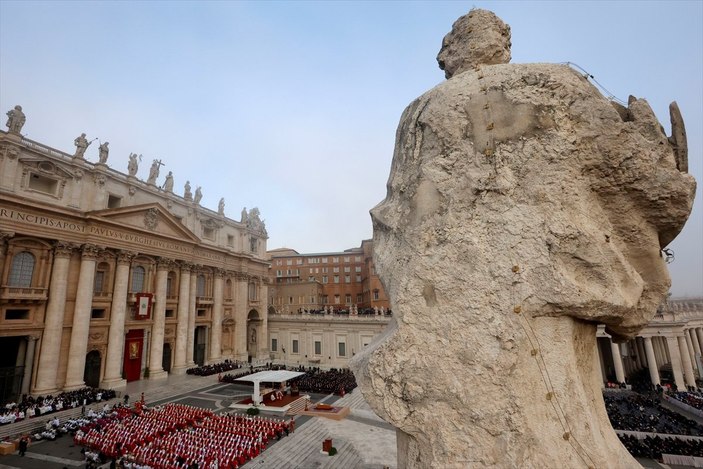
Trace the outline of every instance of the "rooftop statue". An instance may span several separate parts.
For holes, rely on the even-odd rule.
[[[10,133],[20,134],[22,128],[26,121],[26,117],[22,110],[22,108],[20,105],[16,105],[13,109],[7,112],[8,119],[6,125]]]
[[[603,403],[596,343],[596,326],[602,323],[616,340],[631,338],[650,321],[671,282],[661,252],[682,229],[692,208],[695,179],[686,172],[685,131],[676,107],[672,105],[672,138],[668,138],[645,100],[632,98],[627,108],[611,104],[586,78],[564,64],[510,64],[510,28],[491,12],[477,9],[458,19],[444,40],[437,60],[449,79],[412,102],[401,116],[385,200],[372,209],[376,268],[390,297],[394,317],[388,329],[351,361],[364,396],[374,410],[397,428],[399,468],[543,468],[630,468],[640,466],[621,444],[610,425]]]
[[[166,177],[164,182],[163,187],[166,192],[171,193],[173,192],[174,179],[171,171],[170,170]]]
[[[92,142],[91,140],[90,142],[86,139],[86,135],[87,134],[83,133],[73,141],[76,147],[76,151],[72,158],[84,159],[84,155],[86,150]]]
[[[218,204],[218,214],[220,215],[224,215],[225,202],[225,198],[221,198]]]
[[[202,198],[202,190],[200,186],[199,185],[196,189],[194,197],[194,200],[193,200],[195,204],[199,204]]]
[[[135,177],[138,170],[138,166],[139,162],[141,159],[141,155],[137,155],[136,153],[130,153],[129,157],[128,170],[128,175],[132,177]]]
[[[191,186],[188,180],[185,184],[184,187],[184,199],[189,201],[193,199],[192,198]]]
[[[103,142],[99,147],[99,163],[102,164],[106,164],[108,158],[109,152],[109,142]]]
[[[149,175],[147,180],[147,184],[150,184],[155,185],[160,172],[160,168],[163,164],[160,160],[154,159],[152,165],[151,164]]]

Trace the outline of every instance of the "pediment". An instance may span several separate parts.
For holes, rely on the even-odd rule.
[[[91,219],[95,219],[156,234],[187,241],[200,242],[198,237],[158,203],[147,204],[88,212],[87,217]]]
[[[19,162],[26,168],[30,168],[40,174],[50,177],[65,179],[70,179],[76,177],[82,177],[83,173],[82,170],[78,170],[78,172],[70,170],[62,165],[58,164],[44,158],[30,156],[28,157],[23,157],[19,158]]]

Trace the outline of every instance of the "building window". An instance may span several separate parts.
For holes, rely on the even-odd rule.
[[[339,263],[339,257],[333,257],[332,259],[332,263]]]
[[[350,258],[349,256],[345,256],[343,260],[344,260],[345,263],[349,263],[350,262]]]
[[[355,268],[355,272],[358,273],[362,272],[361,271],[361,266],[356,266]]]
[[[103,270],[99,270],[95,272],[94,285],[94,293],[102,293],[103,291],[104,285],[105,273]]]
[[[250,240],[250,251],[254,253],[256,253],[258,249],[258,239],[253,237],[251,237]]]
[[[313,276],[309,276],[308,279],[309,282],[313,282],[315,281],[315,277]]]
[[[301,265],[303,264],[303,260],[301,259],[297,259],[296,261],[296,265]]]
[[[292,259],[287,259],[286,261],[286,265],[291,266],[293,263]]]
[[[323,295],[322,298],[322,304],[328,304],[328,295]]]
[[[337,294],[335,295],[334,296],[334,303],[336,304],[340,304],[340,296],[341,295]]]
[[[165,310],[165,317],[167,318],[171,318],[175,317],[175,313],[173,309],[169,309]]]
[[[225,298],[231,301],[232,297],[232,281],[228,278],[225,283]]]
[[[323,276],[322,278],[322,282],[323,284],[327,284],[328,282],[328,276]]]
[[[227,235],[227,244],[229,247],[233,247],[234,245],[234,236],[232,235]]]
[[[277,270],[276,272],[276,276],[278,277],[282,277],[282,270]]]
[[[28,182],[28,187],[33,190],[55,196],[57,195],[58,184],[57,180],[50,178],[44,176],[39,174],[31,173]]]
[[[362,260],[361,256],[355,256],[355,262],[361,262]]]
[[[135,266],[132,270],[132,275],[131,292],[136,293],[142,292],[144,290],[145,278],[146,273],[144,267],[140,266]]]
[[[322,263],[326,263],[328,262],[328,258],[327,257],[323,257],[321,261]]]
[[[253,301],[258,299],[258,291],[257,286],[255,282],[250,282],[249,285],[249,300]]]
[[[377,290],[373,290],[373,299],[377,301],[378,299],[379,301],[379,290],[375,289]]]
[[[317,355],[321,355],[321,341],[315,341],[314,344],[314,354]]]
[[[5,320],[29,320],[29,309],[7,309],[5,312]]]
[[[343,342],[339,342],[338,345],[338,356],[343,357],[347,356],[346,355],[346,344]]]
[[[345,299],[346,304],[351,304],[352,300],[352,295],[350,294],[346,294]]]
[[[166,293],[167,297],[175,296],[174,295],[174,286],[176,282],[176,276],[175,272],[169,272],[167,278],[166,289]]]
[[[334,267],[333,269],[333,273],[339,273],[340,269],[339,271],[339,267]]]
[[[198,275],[196,283],[196,297],[204,297],[205,295],[206,280],[204,275],[200,274],[202,275]]]
[[[9,286],[16,287],[31,287],[34,267],[35,263],[35,259],[34,255],[26,251],[24,251],[17,254],[13,257],[11,268],[8,281]]]
[[[271,341],[271,350],[272,352],[276,352],[277,350],[277,338],[272,338]]]
[[[362,279],[361,275],[356,275],[356,282],[361,282],[362,280]]]
[[[105,309],[92,309],[91,312],[91,319],[104,319],[105,317]]]
[[[110,194],[108,196],[107,208],[112,209],[119,208],[121,205],[122,198],[118,196]]]
[[[293,339],[292,342],[292,353],[296,354],[299,353],[299,343],[297,339]]]
[[[310,296],[310,302],[311,304],[315,304],[316,302],[316,298],[313,294],[313,296]]]
[[[328,269],[327,267],[323,267],[322,269],[322,273],[324,274],[328,273]]]
[[[362,303],[363,301],[363,294],[357,294],[356,298],[356,302],[358,303]]]
[[[345,266],[344,268],[344,272],[347,273],[349,273],[351,270],[350,271],[351,267],[349,266]]]
[[[203,236],[205,239],[214,240],[215,236],[215,231],[213,228],[207,227],[203,227]]]
[[[340,276],[336,275],[334,277],[334,283],[339,283],[339,277]]]
[[[291,296],[289,296],[289,303],[287,304],[293,304],[293,297]]]
[[[351,276],[349,275],[345,275],[345,283],[351,283]]]

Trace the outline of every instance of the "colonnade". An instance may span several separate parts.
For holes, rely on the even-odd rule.
[[[703,341],[703,326],[695,326],[668,330],[665,334],[643,334],[627,342],[618,344],[613,342],[611,338],[601,331],[598,337],[607,337],[610,344],[615,378],[618,383],[624,383],[627,376],[648,367],[651,384],[655,386],[661,383],[660,370],[667,365],[671,367],[674,382],[678,390],[684,390],[690,387],[697,387],[696,379],[703,376],[703,363],[701,359],[701,353]],[[607,379],[604,358],[601,354],[600,362],[604,383]],[[598,353],[603,352],[599,346]]]
[[[91,322],[95,290],[94,285],[97,265],[105,250],[90,244],[79,246],[58,242],[54,246],[43,331],[39,340],[31,334],[20,343],[17,358],[19,366],[25,366],[21,392],[43,395],[78,389],[85,386],[84,379],[86,356],[90,349],[91,326],[98,327]],[[167,284],[170,272],[178,272],[177,322],[175,326],[175,351],[171,373],[182,374],[194,364],[193,356],[197,309],[197,281],[199,266],[164,258],[156,258],[156,275],[153,287],[154,297],[151,320],[143,324],[127,326],[130,295],[130,277],[136,253],[118,250],[114,254],[114,281],[112,285],[109,326],[107,334],[104,369],[99,385],[108,389],[126,385],[123,373],[127,329],[145,329],[141,368],[147,368],[149,379],[165,378],[168,374],[163,368],[162,361],[166,332]],[[208,362],[219,361],[224,358],[246,359],[246,325],[250,304],[247,294],[248,275],[231,272],[234,281],[230,295],[234,294],[233,312],[236,325],[236,349],[223,358],[221,347],[222,324],[224,313],[224,282],[226,271],[214,268],[207,268],[212,274],[211,318],[204,325],[210,329],[206,354]],[[76,293],[68,343],[64,345],[65,313],[70,281],[77,278]],[[80,253],[78,272],[73,271],[71,260],[78,249]],[[35,357],[38,353],[34,385],[30,386]],[[65,379],[59,375],[62,362],[66,365]],[[144,285],[144,292],[152,291],[151,281]],[[260,284],[261,294],[267,295],[265,286]],[[265,310],[259,318],[265,320]]]

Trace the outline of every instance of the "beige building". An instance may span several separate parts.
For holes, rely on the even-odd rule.
[[[703,299],[676,299],[667,301],[660,307],[652,321],[633,339],[625,343],[614,343],[601,325],[598,331],[598,349],[600,364],[604,382],[624,382],[641,370],[647,369],[651,384],[675,384],[678,390],[684,390],[689,386],[697,387],[696,381],[703,376],[703,362],[701,358],[701,352],[703,345]]]
[[[267,234],[257,208],[243,213],[239,222],[224,216],[224,199],[216,211],[200,206],[200,188],[193,194],[187,186],[182,196],[173,192],[173,175],[159,181],[160,161],[153,161],[147,182],[136,178],[138,155],[129,155],[128,175],[109,167],[107,143],[99,146],[97,164],[86,160],[88,144],[84,134],[75,139],[76,152],[69,154],[23,137],[20,133],[25,118],[19,106],[9,112],[8,132],[0,132],[0,349],[0,401],[22,393],[45,394],[88,386],[117,387],[141,378],[158,379],[169,373],[181,373],[196,363],[215,362],[227,358],[239,360],[268,359],[266,306],[268,285]],[[127,162],[127,155],[119,155],[120,167]]]

